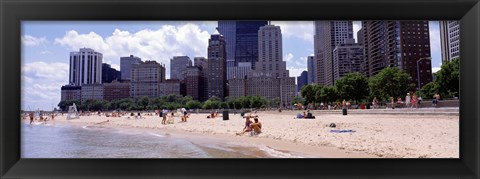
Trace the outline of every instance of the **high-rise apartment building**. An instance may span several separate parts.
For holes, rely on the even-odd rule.
[[[202,68],[197,66],[190,66],[192,67],[187,67],[186,80],[185,78],[186,91],[186,95],[191,97],[195,100],[203,101],[204,100],[203,96],[204,92],[204,78],[202,72]]]
[[[87,100],[98,100],[96,101],[103,100],[104,98],[104,89],[102,84],[96,83],[98,84],[83,84],[81,87],[81,101],[84,102]]]
[[[334,76],[333,65],[333,50],[336,45],[343,43],[345,39],[353,38],[353,25],[352,21],[315,21],[314,50],[315,59],[316,65],[316,71],[317,78],[316,83],[323,85],[333,85],[334,81],[333,74]]]
[[[431,81],[432,81],[430,45],[429,32],[429,26],[428,21],[363,21],[362,24],[364,32],[365,65],[364,67],[366,76],[372,76],[376,74],[386,67],[395,67],[403,70],[409,74],[412,78],[412,83],[416,84],[420,83],[420,87]]]
[[[440,37],[441,43],[442,59],[442,63],[444,63],[460,57],[460,26],[459,21],[439,21],[440,27]]]
[[[104,100],[110,101],[115,100],[119,100],[127,98],[131,97],[130,96],[130,82],[120,82],[116,80],[115,80],[110,83],[105,83],[103,84]]]
[[[97,52],[92,49],[88,48],[80,48],[79,52],[70,52],[70,61],[69,80],[69,84],[72,84],[76,86],[80,86],[84,84],[102,84],[102,61],[103,57],[102,53]]]
[[[182,84],[181,84],[180,80],[176,79],[168,79],[163,82],[159,83],[159,96],[177,95],[181,95],[181,88]]]
[[[207,67],[204,70],[206,81],[207,88],[206,89],[206,98],[217,97],[222,99],[226,96],[227,92],[226,87],[226,62],[225,39],[218,31],[211,35],[209,40],[208,49]]]
[[[165,66],[160,64],[155,61],[147,61],[137,64],[133,64],[131,72],[130,91],[130,95],[133,97],[142,97],[140,96],[154,97],[159,96],[160,91],[159,88],[159,84],[165,81]]]
[[[72,100],[81,101],[81,86],[69,85],[65,85],[61,87],[61,101],[65,101]]]
[[[192,62],[188,56],[174,56],[170,61],[170,79],[177,79],[181,81],[184,81],[186,75],[186,71],[187,67],[192,66]]]
[[[138,64],[142,62],[141,58],[131,55],[127,57],[120,57],[120,64],[121,80],[130,80],[131,76],[131,71],[133,63],[134,64]]]
[[[364,63],[364,58],[363,56],[364,52],[362,44],[356,43],[354,39],[345,39],[345,43],[338,44],[333,51],[334,73],[334,80],[335,82],[342,77],[347,74],[352,73],[363,73],[364,71],[363,67]]]

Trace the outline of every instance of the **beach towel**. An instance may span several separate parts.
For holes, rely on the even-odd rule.
[[[332,130],[329,132],[336,133],[350,133],[351,132],[352,133],[357,131],[353,130]]]

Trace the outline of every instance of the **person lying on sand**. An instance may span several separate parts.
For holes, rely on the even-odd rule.
[[[305,117],[306,115],[304,111],[303,114],[303,115],[299,113],[296,115],[297,116],[293,118],[295,119],[300,119]]]
[[[252,127],[251,129],[250,124],[252,124],[252,120],[251,122],[250,117],[246,117],[246,120],[244,128],[243,127],[242,132],[238,133],[235,134],[240,135],[241,135],[247,132],[251,132],[252,131]]]
[[[257,117],[255,117],[254,120],[255,122],[251,124],[250,125],[250,126],[253,130],[253,135],[257,135],[261,133],[262,125],[259,121]]]

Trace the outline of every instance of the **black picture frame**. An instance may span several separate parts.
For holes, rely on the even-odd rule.
[[[480,74],[480,3],[476,0],[280,0],[158,0],[25,0],[0,0],[0,56],[0,141],[0,178],[154,178],[163,177],[186,178],[198,177],[205,178],[476,178],[480,176],[479,154]],[[20,113],[20,95],[21,35],[21,20],[219,20],[220,19],[252,20],[257,19],[280,20],[335,20],[339,19],[364,20],[460,20],[461,30],[461,68],[460,93],[461,97],[460,114],[460,159],[20,159],[20,122],[17,118]]]

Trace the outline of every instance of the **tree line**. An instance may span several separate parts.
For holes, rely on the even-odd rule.
[[[425,85],[418,91],[415,84],[411,76],[401,69],[388,67],[379,72],[378,74],[368,78],[359,73],[351,73],[344,76],[335,82],[335,86],[325,86],[312,84],[303,86],[301,90],[301,97],[296,97],[292,103],[315,104],[322,103],[340,102],[346,100],[356,103],[365,102],[370,103],[375,97],[380,101],[386,101],[393,98],[395,99],[399,97],[404,98],[406,94],[415,92],[424,99],[431,99],[436,92],[440,93],[442,97],[446,98],[459,97],[459,59],[457,58],[442,65],[440,70],[434,73],[437,79]]]
[[[190,96],[171,95],[152,98],[146,97],[127,98],[123,99],[110,101],[90,99],[83,102],[76,100],[59,101],[58,107],[63,111],[68,111],[69,106],[76,104],[77,110],[86,111],[99,111],[118,110],[129,111],[148,110],[167,109],[172,110],[180,108],[195,109],[233,109],[256,108],[278,107],[280,103],[279,99],[268,100],[264,97],[258,96],[245,96],[236,98],[228,97],[223,101],[217,97],[213,97],[203,102],[194,99]]]

